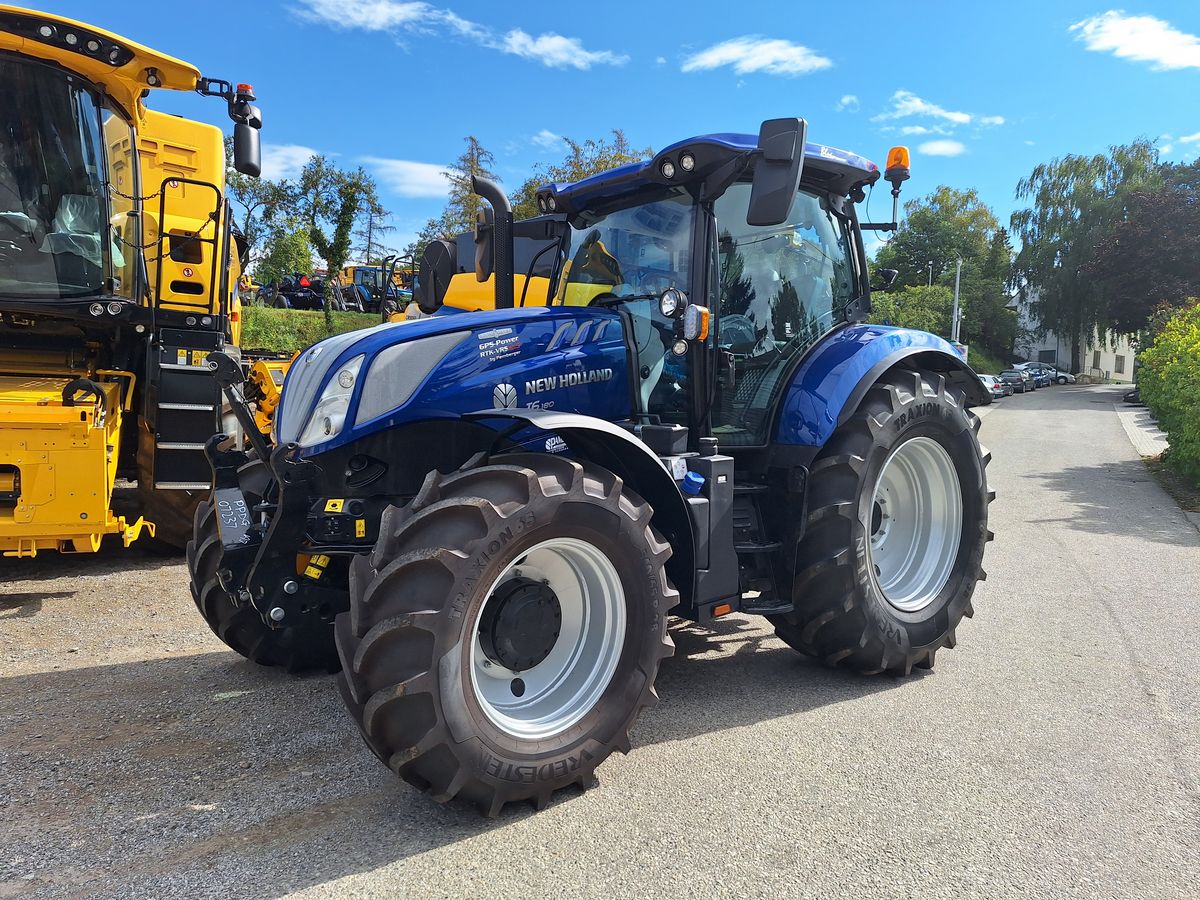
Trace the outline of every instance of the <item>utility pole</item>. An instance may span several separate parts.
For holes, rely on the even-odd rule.
[[[928,277],[927,286],[931,287],[932,283],[932,276],[933,262],[929,261],[927,264],[928,272]]]
[[[957,263],[953,299],[951,331],[951,341],[957,343],[959,339],[960,321],[959,291],[960,287],[960,279],[963,259],[959,258]]]

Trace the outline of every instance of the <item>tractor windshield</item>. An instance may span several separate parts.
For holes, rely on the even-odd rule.
[[[859,294],[850,229],[832,213],[826,196],[799,190],[786,222],[776,226],[751,226],[746,223],[751,184],[738,182],[715,203],[718,234],[719,284],[719,347],[732,358],[732,367],[718,385],[718,401],[713,413],[714,432],[724,444],[749,446],[767,443],[770,415],[784,379],[800,355],[826,333],[845,320],[846,310]]]
[[[104,110],[89,86],[64,71],[11,57],[0,57],[0,82],[6,98],[0,106],[0,297],[50,299],[77,298],[102,293],[110,265],[124,266],[119,248],[106,247],[108,206],[105,191],[105,158],[102,135],[112,114]]]

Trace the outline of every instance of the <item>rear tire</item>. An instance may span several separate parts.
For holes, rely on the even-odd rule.
[[[679,601],[663,570],[671,548],[651,527],[652,508],[608,471],[559,456],[522,454],[494,458],[489,464],[445,475],[433,471],[412,503],[385,511],[375,551],[354,561],[350,576],[350,611],[337,617],[336,636],[344,667],[338,683],[344,699],[369,748],[403,779],[443,803],[457,796],[496,816],[506,802],[528,800],[543,808],[555,790],[571,784],[589,787],[595,769],[615,750],[630,751],[629,729],[642,709],[658,701],[652,686],[662,659],[674,651],[666,627],[666,611]],[[512,631],[500,628],[518,601],[523,610]]]
[[[978,417],[964,409],[964,396],[937,373],[894,369],[872,387],[853,416],[835,431],[810,469],[807,526],[791,560],[780,559],[779,584],[792,583],[794,611],[771,618],[779,636],[793,648],[833,666],[844,666],[866,673],[909,674],[914,667],[932,668],[937,650],[955,645],[955,631],[963,617],[973,615],[971,600],[977,582],[986,578],[981,566],[985,543],[993,537],[987,528],[988,504],[994,495],[987,488],[985,469],[991,455],[977,443]]]
[[[217,577],[223,550],[217,528],[216,514],[206,499],[195,510],[193,541],[188,542],[186,551],[192,597],[198,610],[216,636],[234,651],[258,665],[282,668],[294,673],[313,670],[335,673],[341,665],[334,645],[332,622],[322,620],[315,615],[294,626],[269,628],[251,604],[239,604],[225,591]]]

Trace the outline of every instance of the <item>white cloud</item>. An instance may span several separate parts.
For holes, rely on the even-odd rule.
[[[1165,155],[1172,153],[1175,148],[1173,143],[1167,143],[1162,145],[1158,148],[1161,154]]]
[[[917,116],[942,119],[957,125],[970,123],[972,115],[964,112],[948,110],[934,103],[925,100],[906,90],[897,90],[892,97],[892,109],[873,117],[871,121],[884,121]]]
[[[941,139],[923,143],[918,146],[919,152],[929,156],[955,157],[966,152],[965,144],[955,140]]]
[[[301,19],[346,29],[359,29],[371,31],[389,31],[394,29],[429,22],[438,12],[425,2],[403,2],[399,0],[300,0],[300,7],[294,10]]]
[[[747,35],[723,41],[697,53],[685,60],[681,68],[685,72],[709,70],[729,66],[739,74],[762,73],[791,76],[806,74],[832,66],[832,61],[803,46],[781,39],[774,39],[753,35]]]
[[[994,115],[996,116],[983,116],[978,119],[979,124],[987,126],[997,126],[1005,124],[1006,120],[1003,116]]]
[[[857,112],[860,107],[859,99],[856,95],[850,94],[846,94],[840,98],[835,107],[835,111],[840,112],[844,111],[851,112]]]
[[[1122,10],[1111,10],[1076,23],[1069,28],[1089,51],[1111,53],[1119,58],[1150,63],[1155,70],[1172,70],[1188,68],[1200,68],[1200,37],[1178,30],[1166,21],[1149,16],[1128,15]]]
[[[904,135],[926,135],[935,133],[934,129],[925,126],[915,125],[913,126],[904,126],[900,128],[900,133]]]
[[[563,144],[563,138],[559,135],[547,129],[542,129],[530,139],[533,144],[545,150],[550,151],[559,149]]]
[[[655,65],[664,65],[667,63],[667,59],[663,56],[659,56],[655,58]]]
[[[1200,142],[1200,131],[1192,134],[1178,137],[1179,143],[1188,144]]]
[[[404,32],[425,35],[446,31],[475,42],[485,47],[541,63],[548,67],[586,69],[598,64],[620,65],[629,60],[627,56],[608,50],[587,50],[579,39],[550,32],[534,36],[520,29],[513,29],[502,35],[496,34],[487,27],[425,2],[411,2],[407,0],[296,0],[299,5],[292,10],[302,20],[345,30],[353,29],[389,33]]]
[[[449,184],[445,176],[446,166],[405,160],[367,156],[360,160],[373,170],[378,178],[386,187],[399,196],[414,198],[442,198],[448,194]]]
[[[1028,146],[1035,146],[1035,141],[1031,140],[1026,140],[1025,139],[1024,144]]]
[[[507,32],[499,43],[489,45],[513,55],[540,62],[545,66],[562,68],[571,67],[582,70],[590,69],[595,64],[623,65],[630,57],[609,51],[587,51],[578,38],[567,37],[553,33],[546,33],[535,37],[518,28]]]
[[[311,157],[318,154],[317,150],[303,145],[289,144],[277,145],[264,143],[261,150],[262,160],[262,178],[269,180],[291,179],[298,176],[301,170]]]

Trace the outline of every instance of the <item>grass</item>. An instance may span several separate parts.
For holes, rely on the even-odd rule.
[[[1009,366],[970,345],[968,349],[968,363],[977,373],[997,375],[1002,371],[1009,368]]]
[[[242,347],[249,349],[288,353],[295,352],[329,336],[374,326],[380,323],[380,315],[354,312],[333,312],[334,331],[327,330],[324,312],[244,306],[242,310]]]

